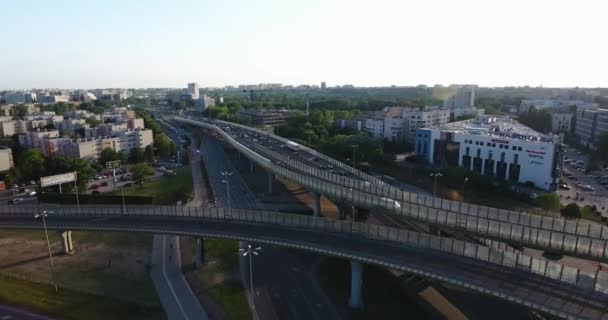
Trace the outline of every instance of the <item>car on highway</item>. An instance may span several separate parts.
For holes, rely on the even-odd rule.
[[[401,207],[400,203],[393,199],[383,197],[381,198],[380,199],[380,203],[387,206],[390,209],[400,209]]]
[[[13,204],[15,205],[20,203],[24,201],[24,199],[22,198],[15,198],[11,200],[10,199],[9,204]]]

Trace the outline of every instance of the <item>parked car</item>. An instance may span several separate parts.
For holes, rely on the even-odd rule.
[[[562,184],[558,187],[560,187],[560,189],[569,190],[572,188],[567,184]]]

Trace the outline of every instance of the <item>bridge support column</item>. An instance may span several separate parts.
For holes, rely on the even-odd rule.
[[[254,171],[254,164],[253,160],[250,160],[250,173],[252,174]]]
[[[356,222],[357,220],[358,213],[359,209],[355,206],[352,206],[351,210],[352,216],[352,221]]]
[[[312,191],[313,201],[313,213],[315,217],[316,217],[320,216],[321,210],[321,203],[320,199],[321,195],[319,193],[313,192]]]
[[[197,269],[202,267],[205,261],[204,252],[204,239],[202,238],[194,238],[193,241],[194,246],[195,250],[195,265]]]
[[[64,253],[67,254],[72,254],[74,249],[71,235],[71,231],[60,231],[58,232],[61,238],[62,242],[62,248]]]
[[[272,194],[273,190],[273,185],[274,175],[272,173],[268,173],[268,193],[271,194]]]
[[[351,289],[349,301],[349,308],[359,309],[363,307],[361,291],[362,281],[362,263],[355,261],[350,261],[351,267]]]

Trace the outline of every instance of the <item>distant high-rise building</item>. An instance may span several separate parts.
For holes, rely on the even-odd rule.
[[[188,93],[192,95],[192,99],[194,100],[199,99],[199,87],[198,83],[194,82],[188,84]]]
[[[321,82],[321,89],[326,89],[326,82]]]
[[[444,100],[444,107],[452,109],[457,108],[467,108],[474,107],[475,103],[475,86],[464,86],[459,88],[455,94],[449,97]]]

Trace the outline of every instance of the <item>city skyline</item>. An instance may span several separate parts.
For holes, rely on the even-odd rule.
[[[603,76],[608,70],[602,59],[608,52],[607,46],[597,39],[602,39],[602,14],[608,4],[582,0],[576,7],[565,1],[495,1],[491,3],[469,0],[456,3],[440,0],[422,2],[318,0],[285,3],[275,0],[252,3],[240,1],[219,4],[208,1],[181,0],[172,2],[126,3],[115,1],[80,2],[63,0],[51,6],[42,1],[30,0],[6,5],[0,27],[10,31],[0,46],[0,89],[56,88],[182,88],[184,83],[195,81],[204,87],[277,82],[291,85],[327,82],[329,86],[351,84],[357,86],[405,86],[462,83],[473,83],[485,86],[608,87],[608,80]]]

